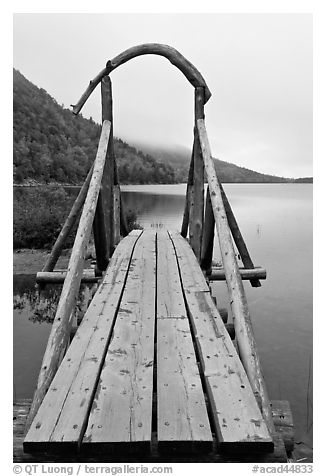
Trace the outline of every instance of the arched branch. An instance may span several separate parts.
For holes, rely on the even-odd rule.
[[[154,54],[162,56],[166,58],[183,73],[190,83],[195,87],[204,87],[204,103],[206,103],[211,96],[211,93],[201,73],[196,69],[194,65],[190,62],[174,48],[167,45],[152,43],[148,43],[129,48],[117,56],[107,62],[106,66],[94,79],[90,81],[89,85],[79,100],[76,105],[72,105],[74,114],[78,114],[81,110],[86,101],[96,87],[101,81],[103,77],[107,75],[112,71],[133,58],[147,54]]]

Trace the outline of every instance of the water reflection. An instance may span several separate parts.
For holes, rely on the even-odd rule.
[[[296,440],[312,444],[312,286],[312,186],[304,184],[226,184],[224,187],[255,265],[266,267],[268,280],[262,282],[262,288],[253,288],[245,281],[245,286],[257,344],[271,400],[286,399],[290,401],[296,427]],[[30,398],[33,392],[54,314],[61,287],[57,286],[48,287],[40,295],[34,292],[35,277],[18,275],[14,281],[14,375],[17,398]],[[162,186],[124,187],[123,197],[125,208],[136,209],[139,223],[145,227],[169,228],[180,230],[184,206],[185,185]],[[214,283],[213,288],[221,307],[229,307],[228,296],[225,283]],[[214,259],[220,261],[218,243],[216,238],[214,249]],[[90,298],[80,296],[80,310]]]
[[[28,315],[28,319],[32,322],[40,322],[52,323],[54,319],[56,311],[62,288],[62,285],[48,285],[42,289],[35,285],[35,275],[22,274],[14,276],[14,285],[13,308],[18,311],[22,311]],[[82,284],[77,299],[73,317],[80,323],[85,312],[97,287],[92,287]]]

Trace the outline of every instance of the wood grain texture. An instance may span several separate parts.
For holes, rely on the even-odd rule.
[[[271,435],[275,433],[268,394],[254,337],[248,305],[233,245],[220,187],[217,177],[211,153],[204,120],[199,119],[197,122],[200,140],[205,166],[210,194],[217,230],[223,264],[225,272],[230,302],[235,328],[240,357],[265,420]]]
[[[80,220],[69,262],[67,274],[65,279],[45,352],[43,358],[41,367],[28,421],[28,426],[31,423],[44,397],[61,362],[69,342],[71,324],[70,317],[74,308],[81,281],[87,245],[89,241],[98,197],[103,173],[111,126],[110,121],[104,121],[101,134],[91,179]]]
[[[212,451],[212,436],[204,396],[189,325],[188,319],[168,318],[170,319],[157,319],[157,333],[159,337],[157,344],[157,394],[158,416],[158,447],[160,451]]]
[[[201,254],[204,214],[204,167],[197,127],[197,120],[204,118],[204,89],[196,86],[194,95],[195,109],[194,141],[193,148],[194,166],[193,173],[193,199],[189,207],[189,242],[198,260],[200,261]]]
[[[206,195],[205,215],[204,218],[203,233],[201,255],[201,267],[209,273],[211,269],[212,265],[213,253],[214,243],[215,221],[209,191],[207,188]]]
[[[281,435],[287,452],[290,453],[294,450],[294,425],[293,418],[289,402],[285,400],[272,400],[271,403],[272,413],[274,425],[277,433]]]
[[[145,230],[136,244],[125,288],[116,321],[112,338],[102,370],[94,399],[82,445],[84,451],[95,451],[112,450],[123,443],[125,452],[136,450],[149,450],[151,441],[153,380],[155,313],[155,293],[156,253],[155,246],[156,234],[150,230]]]
[[[157,319],[174,317],[181,318],[185,318],[187,317],[178,268],[174,250],[167,231],[162,231],[157,233],[157,299]]]
[[[113,135],[112,100],[112,86],[109,76],[105,76],[101,82],[101,93],[102,121],[110,121],[111,127],[104,168],[103,173],[100,193],[98,199],[96,211],[93,226],[94,242],[96,253],[97,269],[104,272],[114,249],[114,194],[113,190],[114,182],[114,168]]]
[[[220,451],[231,452],[259,451],[268,452],[273,450],[273,442],[261,413],[247,377],[239,358],[226,329],[209,293],[197,290],[195,276],[203,273],[195,260],[190,247],[186,241],[178,233],[170,233],[178,258],[180,273],[190,320],[193,328],[205,380],[214,422],[215,430],[218,436]],[[183,265],[192,259],[194,263],[192,267]],[[181,257],[188,255],[188,260],[182,260]],[[192,280],[192,286],[189,285]]]
[[[36,274],[36,283],[41,284],[62,284],[65,279],[67,274],[67,270],[57,270],[50,272],[45,272],[41,271]],[[94,269],[84,269],[83,274],[81,279],[81,283],[98,283],[101,278],[94,275]]]
[[[181,235],[185,238],[187,237],[189,224],[189,220],[190,198],[190,187],[191,187],[193,183],[194,163],[194,148],[192,148],[192,151],[190,163],[188,174],[187,186],[186,190],[185,205],[182,224],[181,229]]]
[[[107,62],[106,67],[92,80],[90,82],[87,88],[79,100],[75,105],[72,105],[74,114],[78,114],[81,110],[88,98],[102,79],[102,78],[121,65],[138,56],[149,54],[153,54],[166,57],[170,62],[180,70],[194,87],[204,87],[204,99],[206,103],[211,96],[211,93],[202,75],[187,59],[171,46],[155,43],[148,43],[132,47],[126,50]]]
[[[190,451],[197,450],[209,452],[212,448],[212,438],[201,381],[198,368],[183,296],[178,267],[173,245],[167,232],[159,232],[157,238],[157,337],[157,365],[158,447],[160,451]]]
[[[121,238],[120,233],[121,235],[120,228],[120,218],[121,212],[120,208],[121,198],[120,186],[118,185],[114,185],[113,194],[113,218],[114,240],[114,246],[116,246],[119,242]]]
[[[141,233],[134,231],[120,243],[111,259],[107,272],[88,309],[40,407],[24,440],[24,448],[25,452],[44,450],[50,450],[58,446],[64,451],[65,447],[77,447],[83,435],[84,426],[87,419],[94,388],[96,384],[109,340],[121,295],[123,291],[135,243]]]
[[[239,272],[242,280],[262,279],[266,279],[267,274],[266,269],[260,267],[256,267],[252,269],[243,268],[239,268]],[[214,267],[216,268],[212,268],[212,272],[208,275],[209,281],[218,281],[225,280],[226,278],[225,272],[223,268],[218,268]]]
[[[142,456],[133,454],[127,455],[122,451],[109,456],[107,452],[95,454],[90,453],[86,454],[81,452],[77,454],[70,452],[66,454],[41,452],[32,454],[23,452],[23,443],[25,432],[26,420],[31,404],[31,399],[19,399],[14,402],[13,415],[13,463],[60,463],[67,462],[76,463],[87,462],[92,464],[101,462],[106,463],[110,462],[115,463],[119,462],[124,463],[162,463],[162,461],[180,463],[201,463],[252,462],[273,463],[288,462],[287,458],[280,452],[278,447],[276,447],[274,453],[264,454],[247,453],[246,455],[238,455],[237,459],[229,457],[213,451],[209,454],[205,453],[192,452],[185,454],[174,453],[167,455],[163,460],[161,455],[157,450],[157,444],[154,439],[150,454]],[[296,461],[291,454],[291,461]]]

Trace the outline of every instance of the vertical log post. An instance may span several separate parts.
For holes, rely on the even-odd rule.
[[[192,199],[189,204],[189,236],[190,244],[198,260],[200,260],[202,242],[204,211],[204,166],[199,139],[197,124],[197,119],[204,119],[204,89],[201,87],[195,87],[195,118],[194,135],[193,158],[193,174]]]
[[[114,167],[113,142],[112,111],[112,92],[111,81],[109,77],[105,76],[101,81],[102,124],[106,120],[111,121],[111,127],[110,136],[102,180],[101,188],[98,200],[97,207],[93,224],[93,229],[97,266],[97,271],[105,271],[111,256],[114,250],[114,231],[113,227],[114,219],[113,203]]]
[[[194,150],[193,148],[192,152],[190,164],[189,168],[187,185],[185,201],[185,206],[182,225],[181,230],[181,235],[185,238],[187,237],[189,222],[189,209],[190,191],[190,187],[191,187],[193,183],[194,163],[194,156],[193,154]]]
[[[206,198],[205,215],[203,233],[202,243],[201,258],[201,265],[202,269],[206,271],[207,275],[211,273],[212,266],[213,250],[214,240],[215,220],[212,207],[209,190],[207,186]]]
[[[127,236],[131,230],[129,230],[129,227],[126,218],[124,210],[124,205],[121,193],[120,194],[120,232],[123,237]]]

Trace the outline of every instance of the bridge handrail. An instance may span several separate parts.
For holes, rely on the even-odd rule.
[[[208,187],[214,216],[217,229],[222,261],[227,285],[229,293],[230,304],[233,317],[240,358],[245,369],[252,388],[271,434],[275,434],[275,430],[272,415],[271,407],[256,345],[254,337],[248,305],[240,272],[232,241],[228,220],[223,201],[221,187],[217,177],[206,130],[204,119],[197,119],[197,125],[204,164],[208,182]]]
[[[79,290],[83,272],[83,268],[87,245],[89,241],[98,198],[100,190],[106,155],[109,141],[111,126],[111,121],[105,120],[102,126],[102,130],[100,139],[88,190],[69,262],[67,274],[65,278],[56,313],[44,355],[39,376],[30,411],[27,421],[27,429],[30,426],[62,360],[69,341],[73,312]]]
[[[170,62],[180,70],[194,87],[204,87],[204,104],[208,101],[211,96],[211,93],[203,77],[193,64],[174,48],[168,45],[153,43],[148,43],[132,47],[124,51],[106,63],[106,67],[98,73],[96,77],[92,80],[90,82],[86,90],[76,104],[72,106],[74,114],[78,114],[91,94],[104,77],[110,74],[114,70],[131,59],[142,55],[153,54],[166,57]]]

